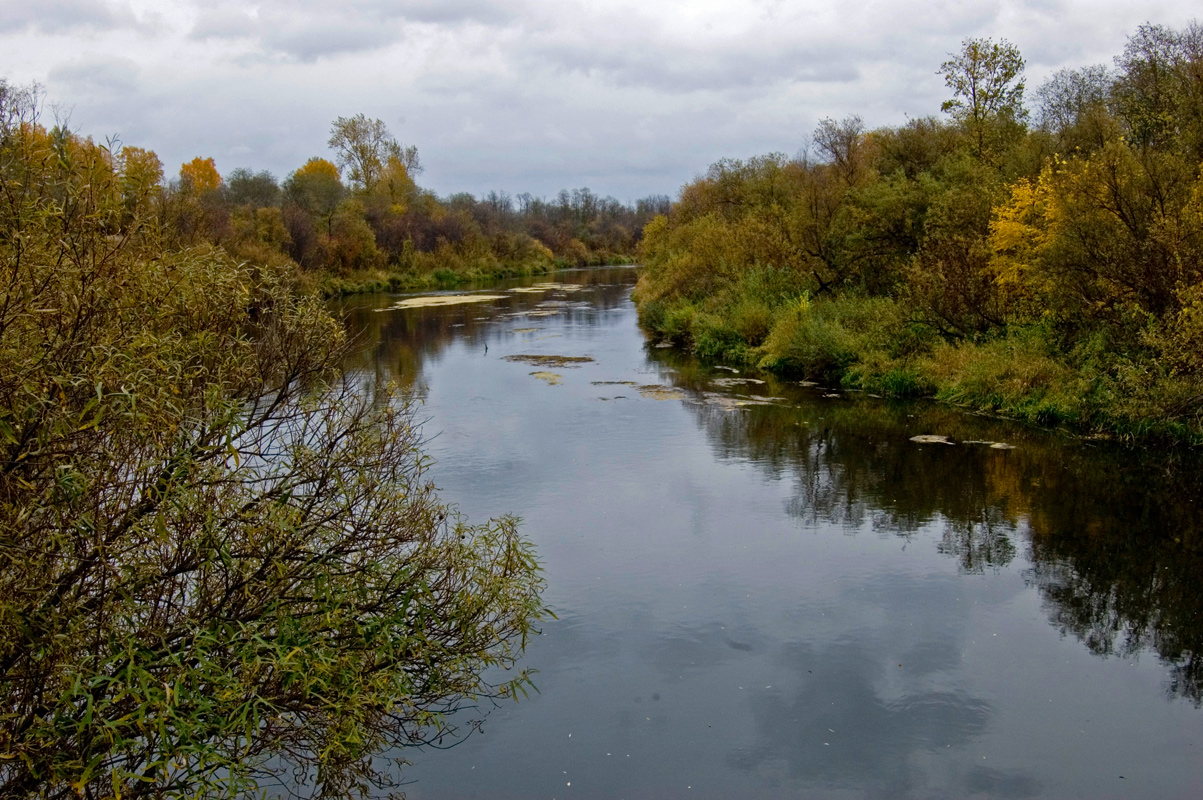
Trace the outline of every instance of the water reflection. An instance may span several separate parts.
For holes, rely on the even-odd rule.
[[[881,586],[877,598],[847,597],[847,602],[889,601],[889,618],[881,625],[829,643],[792,642],[779,655],[795,686],[753,695],[752,711],[758,733],[751,744],[732,755],[731,764],[744,771],[786,770],[789,776],[825,786],[856,786],[885,797],[908,796],[924,782],[915,762],[915,752],[963,749],[986,731],[994,711],[989,702],[949,680],[960,666],[961,640],[950,632],[963,627],[954,601],[956,586],[948,582],[931,585],[904,578]]]
[[[852,531],[867,525],[905,538],[936,522],[944,527],[937,549],[971,573],[1008,565],[1026,545],[1027,579],[1040,590],[1051,622],[1063,632],[1078,637],[1094,654],[1130,657],[1146,649],[1155,652],[1172,670],[1168,691],[1197,705],[1203,700],[1203,594],[1197,577],[1203,573],[1203,522],[1198,503],[1203,494],[1203,475],[1197,454],[1138,451],[1026,431],[1004,421],[988,419],[925,403],[886,403],[854,396],[826,397],[831,391],[769,382],[749,392],[790,397],[793,403],[727,410],[699,402],[693,414],[720,457],[748,459],[773,477],[790,476],[796,489],[786,511],[804,522],[838,524]],[[698,396],[713,389],[713,372],[676,354],[649,347],[648,356],[663,376]],[[1002,451],[978,444],[922,445],[909,441],[912,434],[939,433],[959,442],[1009,441],[1018,447]]]
[[[590,283],[580,290],[488,288],[506,298],[486,304],[381,312],[393,300],[358,299],[346,304],[348,323],[365,342],[352,368],[364,380],[394,380],[425,396],[439,485],[473,517],[514,511],[539,549],[557,615],[527,652],[542,694],[492,714],[486,730],[449,754],[412,754],[410,797],[780,797],[872,797],[1187,796],[1199,773],[1192,741],[1203,735],[1198,654],[1203,644],[1199,468],[1187,460],[1079,442],[928,404],[895,404],[821,387],[805,387],[709,366],[643,340],[627,296],[634,273],[619,269],[553,279]],[[593,359],[552,368],[530,363],[530,355]],[[911,437],[943,434],[958,444],[919,444]],[[530,374],[546,368],[561,376],[553,385]]]
[[[409,308],[398,314],[389,310],[396,302],[396,297],[385,295],[353,296],[333,304],[334,311],[344,317],[348,332],[362,344],[347,367],[362,376],[371,376],[377,381],[389,381],[420,396],[423,392],[425,369],[439,362],[446,348],[454,342],[462,343],[484,354],[488,345],[516,336],[532,342],[548,334],[545,323],[553,316],[558,324],[592,325],[625,302],[636,277],[634,269],[616,268],[557,273],[557,282],[588,288],[588,300],[577,300],[577,292],[539,279],[514,280],[483,290],[466,289],[455,293],[505,294],[504,299],[487,303]],[[500,328],[495,324],[499,319],[522,320],[523,325]],[[552,288],[532,291],[538,285]]]

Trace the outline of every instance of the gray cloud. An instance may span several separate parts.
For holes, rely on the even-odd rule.
[[[216,39],[257,38],[260,34],[259,20],[240,6],[224,6],[203,11],[199,14],[191,30],[192,38],[203,40]]]
[[[0,34],[27,31],[34,31],[47,34],[64,34],[85,31],[99,31],[136,25],[137,21],[127,3],[111,3],[99,0],[0,0]]]
[[[838,58],[831,47],[827,53],[805,44],[768,49],[743,46],[709,49],[694,47],[665,48],[641,37],[612,49],[587,49],[568,43],[558,43],[533,51],[532,55],[540,57],[565,69],[608,80],[621,87],[645,87],[668,92],[714,91],[767,86],[787,82],[848,83],[860,76],[857,67],[847,59]]]
[[[266,54],[280,55],[306,63],[343,54],[369,52],[404,41],[406,27],[415,24],[454,27],[470,24],[499,25],[512,21],[515,15],[501,3],[484,0],[351,0],[334,7],[324,2],[287,2],[268,0],[251,11],[240,5],[227,5],[201,10],[189,34],[194,39],[245,39],[253,41]]]
[[[126,57],[94,54],[88,54],[69,62],[58,65],[50,70],[49,77],[54,87],[70,95],[80,94],[85,95],[103,94],[127,96],[133,93],[138,86],[139,68],[134,61]]]
[[[1181,27],[1193,13],[1172,0],[1149,0],[1137,9],[1127,0],[1013,0],[841,3],[831,0],[663,0],[654,4],[623,0],[353,0],[336,7],[323,0],[257,0],[256,4],[194,0],[138,0],[136,17],[126,0],[0,0],[0,74],[15,82],[49,82],[51,98],[75,109],[73,124],[98,135],[117,129],[131,142],[155,148],[169,165],[203,154],[217,157],[222,170],[244,165],[285,175],[310,156],[324,154],[330,119],[359,112],[384,119],[401,140],[418,145],[425,163],[424,184],[441,193],[498,189],[549,195],[565,186],[582,186],[625,199],[675,190],[718,158],[800,150],[819,119],[857,113],[871,126],[900,124],[908,117],[936,114],[947,91],[935,70],[968,36],[1006,38],[1018,45],[1028,60],[1029,88],[1060,67],[1109,62],[1140,23],[1148,20]]]

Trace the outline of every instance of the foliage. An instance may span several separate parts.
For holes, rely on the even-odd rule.
[[[370,120],[362,113],[349,118],[339,117],[332,123],[329,145],[336,153],[339,167],[349,170],[349,179],[353,185],[370,192],[376,187],[390,161],[397,161],[410,175],[421,171],[416,146],[403,147],[393,138],[384,122],[378,119]]]
[[[30,97],[0,84],[0,502],[0,795],[6,797],[231,797],[281,782],[328,797],[358,796],[397,779],[382,753],[452,733],[450,711],[485,697],[521,694],[529,679],[524,671],[495,686],[481,676],[491,666],[512,667],[541,613],[539,568],[511,517],[470,526],[433,491],[408,406],[391,387],[353,384],[339,372],[347,340],[318,300],[291,291],[291,264],[248,265],[211,246],[165,247],[158,196],[147,185],[157,163],[140,150],[118,155],[72,133],[40,126]]]
[[[1203,29],[1195,23],[1180,31],[1142,25],[1111,70],[1099,66],[1059,72],[1037,90],[1037,128],[1027,128],[1021,54],[1008,42],[972,38],[940,69],[953,95],[944,106],[952,121],[923,117],[894,128],[865,131],[858,117],[822,120],[811,138],[821,160],[773,155],[741,161],[722,160],[684,188],[670,209],[647,225],[639,251],[644,267],[634,294],[643,324],[701,354],[879,392],[928,395],[1045,424],[1066,424],[1088,432],[1203,442],[1203,88]],[[755,277],[770,273],[792,276],[767,293]]]
[[[383,288],[427,288],[485,278],[542,273],[556,266],[581,266],[630,262],[645,223],[669,205],[666,197],[646,198],[631,207],[582,189],[561,192],[554,202],[494,192],[479,200],[468,193],[441,199],[420,187],[415,180],[421,169],[415,147],[401,147],[381,120],[371,120],[362,114],[334,121],[330,141],[337,163],[316,156],[278,183],[272,174],[238,167],[222,179],[212,159],[196,159],[183,167],[180,178],[163,192],[156,207],[167,234],[180,244],[216,244],[242,258],[261,264],[291,260],[300,271],[299,282],[328,294]]]
[[[965,127],[973,139],[976,155],[984,155],[992,137],[1002,132],[1008,124],[1020,121],[1027,115],[1023,105],[1024,83],[1022,79],[1025,62],[1016,46],[1004,40],[996,42],[989,38],[979,39],[970,38],[963,41],[961,52],[943,63],[939,72],[944,76],[947,87],[953,91],[953,97],[943,103],[942,109]]]

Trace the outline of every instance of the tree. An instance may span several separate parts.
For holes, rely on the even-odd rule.
[[[287,201],[302,208],[310,215],[323,221],[329,228],[329,221],[338,205],[346,195],[346,190],[341,181],[337,167],[330,162],[319,158],[311,158],[305,165],[292,173],[284,182],[283,189]]]
[[[338,169],[332,162],[315,157],[291,174],[284,182],[282,187],[284,196],[283,217],[290,239],[289,254],[304,268],[328,267],[327,251],[322,245],[333,233],[335,213],[348,192],[341,180]]]
[[[938,73],[944,76],[946,85],[953,91],[955,97],[942,103],[942,110],[964,125],[972,137],[976,154],[981,157],[985,152],[993,123],[1021,122],[1027,114],[1023,106],[1024,83],[1022,79],[1025,63],[1017,47],[1004,40],[996,43],[991,38],[979,39],[970,38],[963,41],[961,53],[944,62]]]
[[[869,156],[863,122],[859,116],[854,115],[837,122],[829,118],[823,119],[816,128],[812,137],[814,143],[826,161],[832,165],[846,184],[851,187],[859,184],[868,171]]]
[[[201,195],[216,191],[222,187],[223,183],[222,179],[216,168],[214,158],[203,158],[198,156],[189,162],[182,164],[179,175],[182,188],[189,193]]]
[[[412,177],[421,171],[416,146],[402,147],[391,134],[383,121],[378,119],[370,120],[361,113],[349,118],[338,117],[332,125],[328,144],[337,153],[336,161],[340,168],[349,168],[349,180],[365,192],[370,192],[375,188],[391,158],[396,158]]]
[[[1118,74],[1113,93],[1114,103],[1127,128],[1128,138],[1140,145],[1163,149],[1180,148],[1195,162],[1203,160],[1203,25],[1194,21],[1181,31],[1150,24],[1142,25],[1129,40],[1122,55],[1115,59]]]
[[[274,175],[267,171],[254,172],[245,168],[239,168],[232,171],[225,182],[226,200],[232,206],[248,206],[255,208],[278,206],[280,198],[280,188]]]
[[[1096,65],[1078,69],[1061,69],[1038,88],[1036,95],[1038,104],[1037,121],[1042,128],[1057,136],[1063,146],[1089,144],[1100,147],[1103,143],[1096,136],[1093,142],[1085,139],[1079,132],[1086,122],[1106,114],[1106,104],[1112,87],[1113,77],[1104,65]]]
[[[396,779],[380,753],[451,733],[450,713],[466,700],[519,693],[529,680],[523,671],[499,686],[485,681],[482,669],[513,666],[541,609],[539,568],[511,517],[470,526],[434,492],[405,401],[389,387],[366,385],[341,374],[347,336],[318,300],[293,293],[288,271],[238,262],[212,247],[165,251],[151,213],[120,214],[126,199],[107,150],[67,132],[43,130],[25,114],[18,125],[0,127],[0,755],[0,796],[7,798],[236,797],[286,773],[326,797],[355,796]]]
[[[152,151],[137,147],[123,147],[116,155],[115,162],[119,170],[120,189],[128,212],[132,213],[136,209],[147,205],[152,196],[157,199],[160,192],[163,177],[162,164],[157,155]]]

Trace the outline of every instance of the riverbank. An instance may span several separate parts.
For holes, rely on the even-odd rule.
[[[364,270],[341,274],[327,272],[311,273],[297,269],[297,280],[300,290],[327,299],[359,294],[415,292],[451,289],[462,286],[516,278],[544,275],[561,270],[582,267],[624,266],[633,264],[631,257],[620,256],[601,259],[596,263],[581,264],[561,259],[552,260],[545,263],[516,265],[498,264],[490,268],[453,269],[442,268],[427,272],[379,270]]]
[[[748,289],[723,292],[701,301],[679,298],[672,300],[647,299],[647,280],[642,280],[634,293],[641,325],[657,337],[714,362],[761,370],[783,378],[810,380],[846,390],[861,390],[886,397],[927,398],[1045,428],[1061,428],[1080,436],[1116,439],[1144,444],[1184,444],[1203,447],[1203,417],[1198,382],[1154,361],[1118,363],[1087,347],[1059,353],[1053,329],[1040,325],[1013,325],[988,337],[948,341],[935,327],[918,319],[905,303],[889,298],[842,297],[811,300],[804,295],[768,296]]]
[[[646,224],[638,251],[644,270],[634,296],[643,326],[705,357],[885,395],[929,397],[1043,426],[1136,442],[1203,444],[1203,106],[1198,103],[1196,30],[1141,27],[1110,74],[1092,68],[1060,71],[1036,91],[1031,116],[1024,102],[1023,59],[1010,43],[966,39],[961,54],[939,66],[952,96],[940,107],[948,116],[914,118],[902,125],[868,130],[858,116],[820,120],[808,149],[792,159],[780,153],[718,163],[682,188],[669,210]],[[985,109],[975,88],[988,85],[998,104]]]

